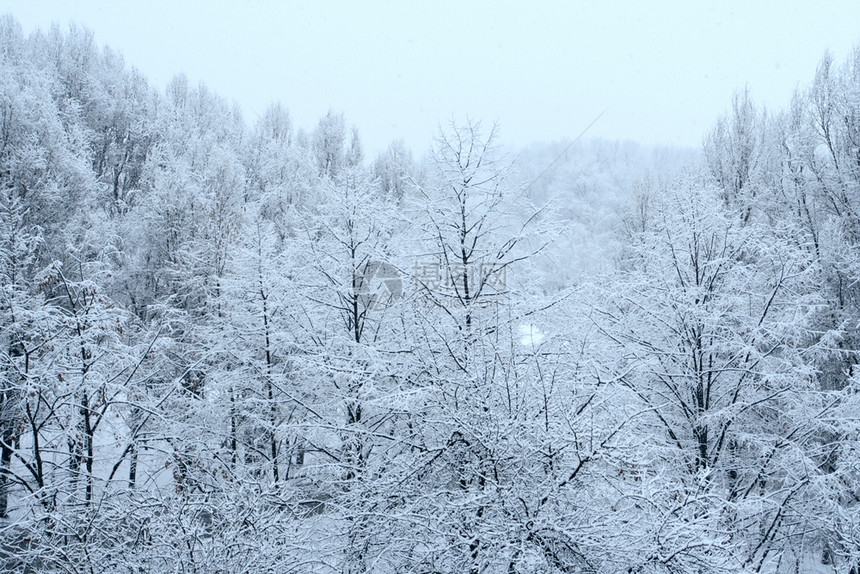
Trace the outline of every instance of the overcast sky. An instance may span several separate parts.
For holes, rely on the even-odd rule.
[[[755,99],[777,108],[788,101],[795,86],[809,82],[824,51],[828,49],[841,61],[860,40],[860,2],[702,2],[430,2],[330,2],[220,1],[194,2],[150,0],[143,2],[90,1],[0,0],[0,11],[15,15],[26,31],[74,21],[93,30],[97,41],[117,49],[161,90],[178,71],[241,104],[250,122],[276,99],[287,105],[296,126],[312,129],[329,108],[344,112],[349,123],[357,125],[368,152],[375,153],[400,137],[419,154],[426,148],[440,121],[466,117],[499,122],[503,141],[515,145],[573,137],[607,108],[588,135],[653,143],[699,146],[703,134],[729,103],[733,91],[748,84]]]

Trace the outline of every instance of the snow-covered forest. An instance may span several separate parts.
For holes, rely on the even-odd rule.
[[[395,142],[376,158],[363,153],[360,131],[334,110],[310,127],[293,125],[286,101],[250,121],[217,94],[180,76],[157,88],[83,28],[55,28],[28,34],[9,16],[0,19],[0,570],[39,573],[556,573],[858,573],[860,569],[860,262],[860,50],[843,63],[825,56],[780,110],[763,109],[742,86],[697,150],[663,149],[594,139],[503,150],[491,123],[453,122],[442,125],[428,152]]]

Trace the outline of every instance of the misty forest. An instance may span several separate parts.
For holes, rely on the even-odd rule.
[[[410,150],[399,140],[373,158],[364,153],[359,130],[334,109],[312,126],[294,126],[285,101],[249,121],[236,105],[181,75],[158,87],[79,26],[57,27],[28,34],[9,16],[0,20],[0,570],[39,573],[423,573],[798,573],[860,573],[860,49],[843,63],[825,55],[780,109],[764,109],[742,85],[694,150],[582,138],[509,150],[499,145],[503,123],[449,120],[427,138],[428,150]]]

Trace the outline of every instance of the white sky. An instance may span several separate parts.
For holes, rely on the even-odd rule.
[[[860,40],[860,2],[735,1],[527,2],[389,2],[161,1],[96,1],[0,0],[0,11],[15,15],[26,31],[74,21],[93,30],[97,41],[120,51],[160,89],[177,72],[185,72],[192,82],[203,82],[229,100],[238,101],[251,121],[276,99],[288,106],[295,126],[312,129],[329,108],[345,112],[348,122],[357,125],[368,153],[373,154],[402,137],[418,156],[425,150],[441,121],[466,117],[500,122],[502,141],[515,145],[574,137],[604,109],[609,109],[588,135],[650,143],[699,146],[703,134],[729,105],[732,92],[747,83],[755,99],[777,108],[787,103],[796,85],[809,83],[820,58],[828,48],[840,62]]]

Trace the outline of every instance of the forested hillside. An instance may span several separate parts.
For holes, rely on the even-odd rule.
[[[309,130],[292,124],[287,105],[274,105],[252,123],[217,95],[178,76],[165,88],[154,85],[81,28],[53,29],[26,36],[10,16],[0,24],[0,569],[17,572],[158,573],[853,573],[860,571],[860,403],[857,371],[860,318],[860,50],[842,64],[825,59],[781,111],[760,109],[742,89],[695,152],[600,141],[538,145],[506,156],[491,124],[452,123],[442,127],[427,155],[396,141],[376,158],[364,157],[359,131],[334,111]]]

